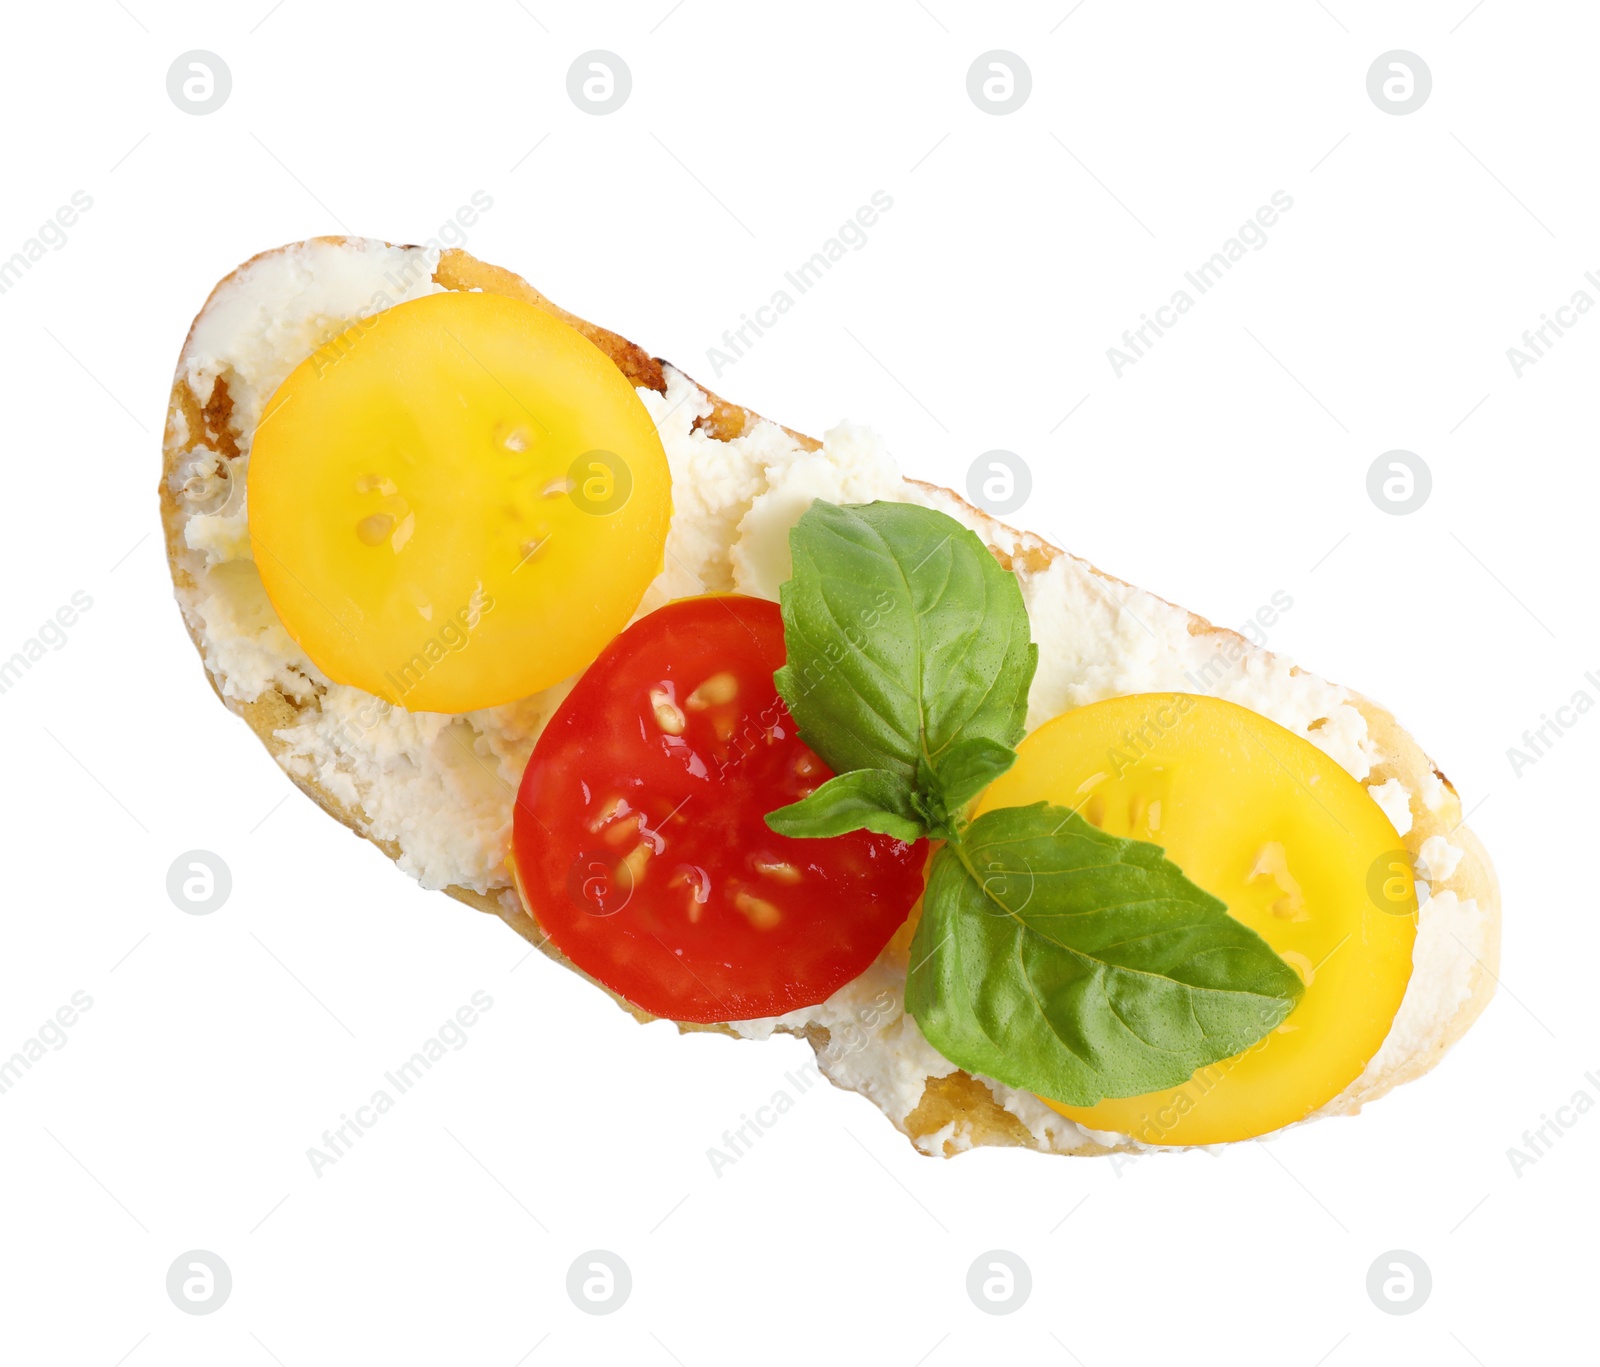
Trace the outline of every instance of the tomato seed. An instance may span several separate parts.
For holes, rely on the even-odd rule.
[[[732,702],[738,695],[738,681],[732,673],[724,671],[711,676],[702,682],[689,696],[686,704],[690,710],[698,711]]]
[[[391,515],[384,513],[376,513],[362,519],[357,525],[356,532],[363,544],[373,547],[380,545],[387,539],[393,529],[395,520]]]
[[[652,850],[648,844],[641,842],[622,860],[622,866],[626,868],[630,876],[630,887],[637,887],[643,882],[647,866],[652,856]]]
[[[709,874],[702,868],[689,864],[683,864],[678,866],[668,884],[669,889],[692,885],[686,908],[688,921],[692,924],[699,923],[703,908],[709,899],[711,882]]]
[[[658,728],[664,733],[674,736],[681,736],[686,728],[686,719],[683,712],[674,704],[666,691],[658,687],[651,689],[649,695]]]
[[[757,857],[752,862],[758,873],[787,885],[796,885],[800,883],[802,876],[800,868],[794,864],[786,861]]]
[[[598,833],[608,824],[615,819],[628,814],[631,809],[625,799],[619,795],[611,798],[605,803],[595,817],[587,824],[591,833]]]
[[[781,920],[781,913],[773,903],[745,892],[740,892],[735,895],[735,908],[746,916],[753,927],[759,930],[769,930],[775,928]]]

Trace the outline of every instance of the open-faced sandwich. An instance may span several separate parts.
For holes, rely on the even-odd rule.
[[[1495,877],[1445,776],[1384,709],[901,473],[870,431],[842,424],[819,443],[730,404],[625,340],[563,311],[515,275],[463,253],[325,237],[261,254],[218,284],[183,344],[166,428],[161,503],[177,600],[219,698],[250,725],[298,787],[427,886],[495,915],[635,1013],[745,1037],[802,1034],[832,1081],[869,1098],[925,1153],[1000,1144],[1077,1154],[1240,1141],[1360,1105],[1434,1065],[1493,992],[1500,915]]]

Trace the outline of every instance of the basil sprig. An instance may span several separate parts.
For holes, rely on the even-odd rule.
[[[810,798],[774,816],[773,829],[792,835],[832,834],[843,805],[871,802],[901,822],[916,822],[924,833],[952,839],[959,809],[1015,760],[1014,746],[1023,734],[1028,692],[1038,657],[1016,581],[989,555],[975,534],[938,512],[897,502],[841,507],[815,502],[791,533],[793,575],[780,591],[788,659],[775,680],[804,738],[839,775]],[[881,779],[846,783],[853,771],[878,771]]]
[[[908,841],[927,836],[946,842],[933,857],[911,953],[905,1007],[940,1053],[964,1068],[1075,1106],[1167,1088],[1255,1043],[1283,1021],[1304,992],[1300,978],[1257,933],[1229,916],[1225,904],[1190,882],[1156,845],[1103,833],[1074,812],[1044,803],[967,818],[972,801],[1015,762],[1037,657],[1020,589],[974,533],[937,511],[897,502],[840,507],[818,501],[790,533],[794,575],[780,592],[788,660],[775,679],[803,738],[838,775],[804,800],[769,814],[771,829],[795,837],[827,837],[862,828]]]
[[[1090,1105],[1106,1097],[1133,1096],[1181,1084],[1198,1069],[1242,1051],[1282,1022],[1300,997],[1302,981],[1256,932],[1228,915],[1225,904],[1197,887],[1153,844],[1106,834],[1072,811],[1043,804],[987,811],[933,857],[920,923],[913,939],[905,1005],[935,1048],[966,1068],[1070,1104]]]

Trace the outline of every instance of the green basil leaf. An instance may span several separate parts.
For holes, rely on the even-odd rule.
[[[975,534],[944,514],[914,505],[888,502],[842,507],[816,501],[791,532],[793,575],[780,591],[788,662],[774,677],[804,740],[838,773],[861,769],[887,769],[915,788],[930,767],[937,774],[952,747],[976,737],[1010,748],[1022,737],[1028,690],[1038,658],[1016,578],[1000,566]]]
[[[1074,813],[1042,803],[986,813],[967,827],[961,844],[943,847],[933,861],[911,958],[905,1004],[932,1045],[957,1065],[1068,1104],[1083,1106],[1176,1086],[1202,1067],[1239,1053],[1279,1025],[1302,996],[1302,982],[1257,933],[1229,916],[1223,903],[1189,882],[1156,846],[1105,834]]]
[[[781,835],[799,838],[825,838],[863,829],[911,843],[926,833],[911,789],[899,775],[885,770],[862,769],[835,776],[802,800],[769,813],[765,819],[769,828]]]
[[[975,736],[960,741],[949,748],[934,771],[946,808],[951,812],[957,812],[1015,764],[1018,755],[1011,747],[985,737]]]

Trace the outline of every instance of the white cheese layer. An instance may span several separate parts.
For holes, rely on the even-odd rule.
[[[291,640],[268,601],[249,551],[244,477],[252,434],[264,405],[291,369],[362,316],[434,291],[435,253],[368,242],[311,242],[259,259],[219,286],[192,334],[180,373],[204,406],[218,377],[227,381],[240,455],[220,483],[214,458],[203,450],[174,480],[189,492],[180,559],[195,585],[178,595],[220,692],[234,706],[251,703],[274,688],[301,704],[320,696],[320,706],[280,733],[284,768],[333,792],[371,835],[398,848],[400,866],[429,889],[456,886],[515,899],[505,865],[515,793],[533,744],[571,683],[510,705],[459,716],[408,713],[324,677]],[[947,512],[1017,559],[1019,581],[1041,653],[1027,717],[1031,728],[1068,709],[1126,693],[1201,690],[1251,708],[1317,745],[1360,781],[1368,779],[1375,754],[1364,718],[1345,692],[1241,641],[1220,653],[1216,638],[1191,634],[1189,614],[1137,589],[1105,581],[1067,554],[1036,570],[1025,563],[1042,541],[1008,531],[954,499],[905,482],[881,441],[866,429],[841,423],[813,453],[770,422],[726,443],[694,429],[712,404],[693,382],[669,368],[666,394],[638,391],[661,436],[673,478],[674,514],[661,573],[644,596],[639,615],[685,594],[728,589],[773,599],[788,573],[788,531],[811,502],[915,501]],[[824,1050],[820,1065],[837,1084],[870,1096],[900,1127],[921,1100],[926,1079],[954,1072],[902,1010],[905,951],[892,945],[867,973],[822,1004],[776,1020],[736,1023],[738,1034],[760,1038],[781,1027],[823,1026],[852,1047]],[[1470,990],[1473,946],[1482,946],[1483,925],[1474,905],[1436,888],[1421,917],[1411,983],[1382,1052],[1364,1076],[1423,1051]],[[990,1082],[994,1095],[1042,1148],[1069,1152],[1099,1141],[1027,1094]],[[1398,819],[1409,795],[1392,780],[1369,792]],[[970,1136],[952,1129],[923,1140],[930,1151],[967,1146]],[[179,418],[168,441],[184,439]]]

